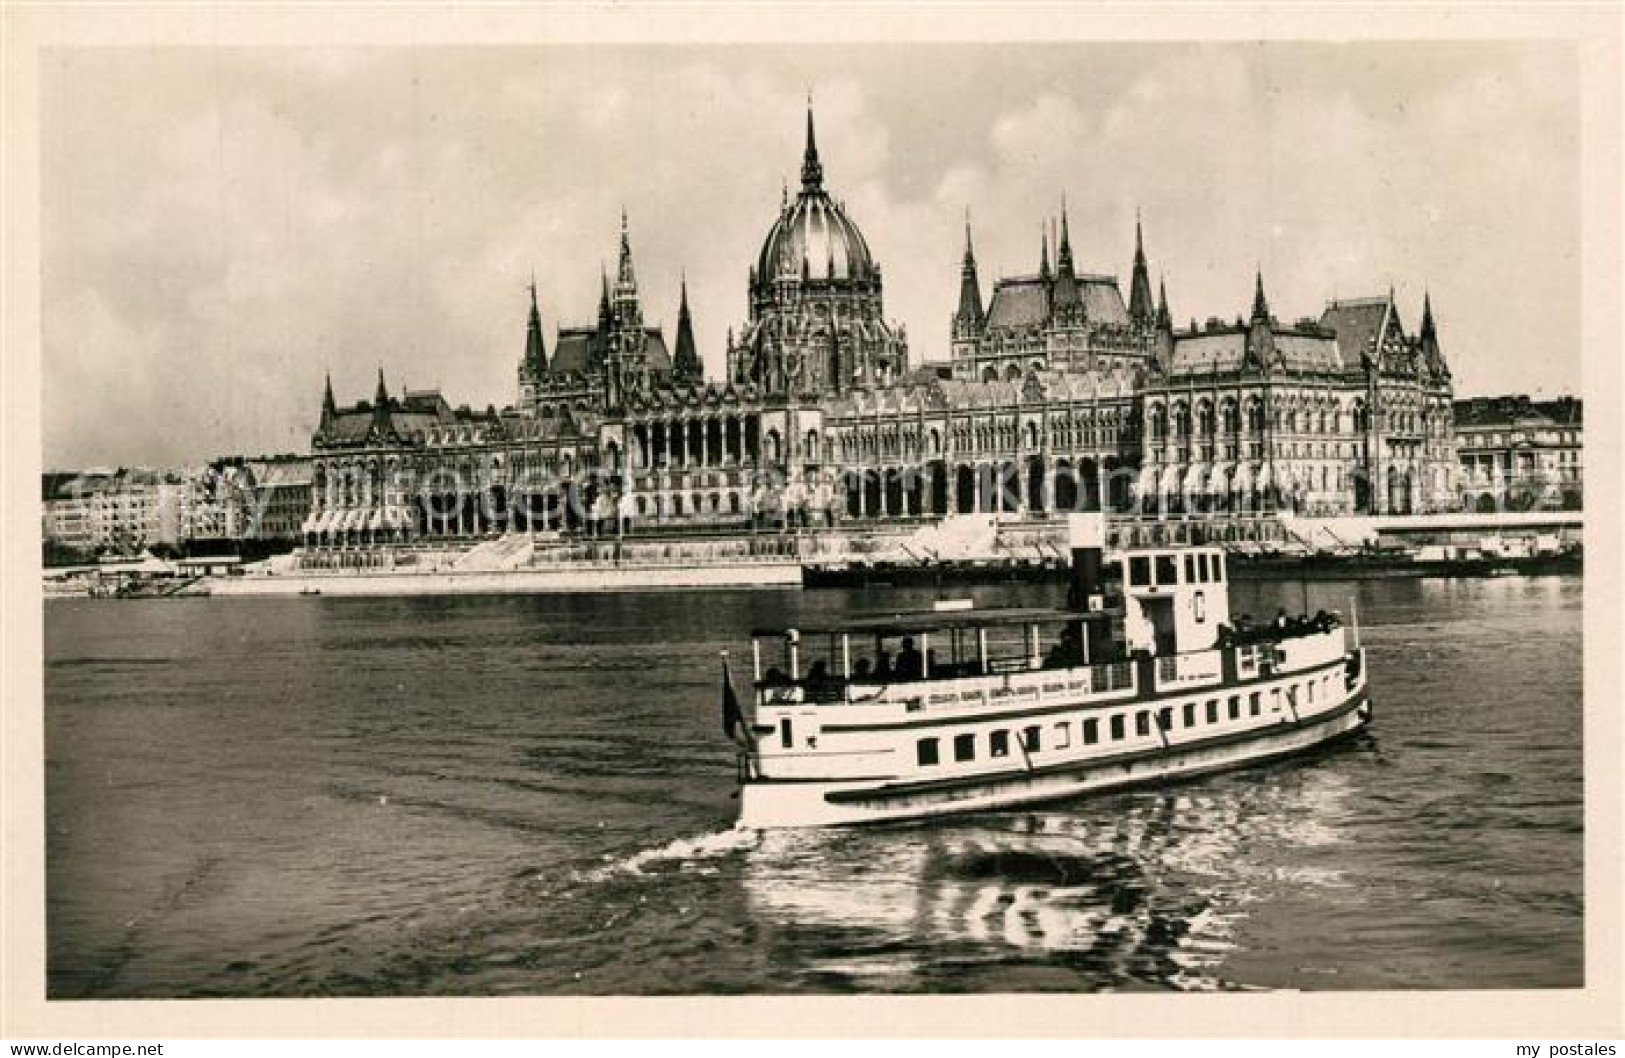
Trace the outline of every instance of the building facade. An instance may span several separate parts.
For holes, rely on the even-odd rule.
[[[1450,380],[1428,303],[1416,338],[1403,329],[1392,297],[1330,303],[1320,318],[1284,327],[1271,315],[1259,277],[1251,317],[1175,332],[1162,285],[1154,298],[1139,224],[1127,299],[1113,274],[1080,270],[1074,262],[1066,210],[1042,237],[1038,272],[998,281],[984,306],[968,224],[948,361],[911,370],[905,329],[884,317],[882,266],[842,204],[828,192],[809,110],[799,192],[785,197],[747,274],[748,318],[726,341],[724,378],[704,380],[683,284],[674,342],[645,322],[625,213],[614,282],[604,273],[595,323],[557,328],[550,353],[533,284],[513,406],[455,410],[437,391],[389,393],[381,372],[372,400],[339,407],[328,384],[312,446],[309,509],[299,528],[307,544],[320,547],[557,531],[594,533],[836,523],[979,512],[1032,514],[1084,508],[1187,516],[1279,510],[1326,513],[1425,511],[1455,503]]]
[[[1583,402],[1571,396],[1536,401],[1525,394],[1457,400],[1453,409],[1460,470],[1459,482],[1461,508],[1483,512],[1506,510],[1580,509],[1583,502]]]
[[[1147,376],[1142,398],[1146,427],[1138,493],[1145,512],[1195,513],[1285,510],[1307,515],[1406,514],[1455,509],[1450,375],[1438,342],[1429,299],[1425,299],[1420,332],[1414,339],[1405,333],[1393,296],[1330,302],[1318,321],[1307,318],[1285,327],[1270,312],[1261,273],[1256,279],[1251,314],[1230,324],[1216,319],[1170,336]]]

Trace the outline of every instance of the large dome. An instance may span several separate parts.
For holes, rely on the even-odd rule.
[[[822,188],[822,168],[818,158],[811,115],[809,111],[806,150],[802,171],[802,188],[794,201],[786,204],[764,241],[755,273],[763,284],[781,277],[802,277],[803,271],[810,280],[867,280],[873,277],[873,263],[864,238],[839,205]]]

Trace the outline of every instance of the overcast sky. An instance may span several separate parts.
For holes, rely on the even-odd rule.
[[[782,181],[798,181],[807,92],[813,92],[827,187],[846,204],[884,270],[886,313],[907,327],[913,361],[945,359],[968,207],[986,293],[996,276],[1035,270],[1041,224],[1066,194],[1079,269],[1119,274],[1126,293],[1136,209],[1142,212],[1153,276],[1165,275],[1175,322],[1248,311],[1256,265],[1279,318],[1318,315],[1327,299],[1395,292],[1413,333],[1429,288],[1459,394],[1579,391],[1578,130],[1574,51],[1566,44],[1093,45],[625,46],[388,50],[64,50],[41,55],[45,466],[194,463],[221,454],[306,450],[328,370],[340,403],[370,396],[380,366],[391,389],[441,387],[453,404],[511,404],[533,270],[550,351],[557,325],[593,319],[600,261],[613,265],[621,207],[627,208],[646,318],[675,327],[679,276],[686,271],[698,342],[711,375],[721,372],[725,331],[746,318],[746,271],[777,211]]]

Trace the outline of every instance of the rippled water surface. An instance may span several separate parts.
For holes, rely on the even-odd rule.
[[[924,602],[930,593],[815,592],[548,598],[53,601],[46,605],[48,992],[54,997],[1538,987],[1582,984],[1581,583],[1576,577],[1237,585],[1239,610],[1343,608],[1357,595],[1377,710],[1373,737],[1317,756],[1152,790],[906,827],[758,835],[733,831],[733,756],[718,727],[718,654],[754,624]],[[980,589],[983,602],[1060,603],[1061,588]]]

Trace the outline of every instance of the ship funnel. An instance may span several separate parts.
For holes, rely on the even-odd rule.
[[[1068,608],[1081,613],[1098,613],[1104,611],[1106,603],[1104,577],[1105,518],[1103,513],[1070,513],[1067,518],[1070,567]],[[1108,651],[1111,635],[1109,624],[1102,620],[1077,623],[1085,626],[1078,631],[1085,645],[1086,655],[1091,662],[1099,662]]]

